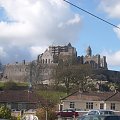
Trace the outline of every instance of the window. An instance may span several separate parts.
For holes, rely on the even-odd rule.
[[[50,59],[49,58],[48,63],[50,63]]]
[[[43,60],[43,65],[44,63],[44,58]]]
[[[9,103],[7,103],[7,106],[10,110],[11,108],[11,104]]]
[[[18,110],[26,109],[26,104],[22,103],[18,103]]]
[[[40,63],[42,63],[42,59],[41,58]]]
[[[18,110],[21,110],[22,108],[22,104],[20,103],[18,103]]]
[[[75,107],[75,103],[74,102],[70,102],[70,108],[74,108]]]
[[[100,103],[100,109],[104,109],[104,103]]]
[[[46,65],[47,63],[47,58],[46,60]]]
[[[63,109],[63,104],[60,104],[59,109],[61,112]]]
[[[111,103],[111,110],[115,110],[115,103]]]
[[[93,102],[87,102],[86,105],[86,109],[93,109]]]

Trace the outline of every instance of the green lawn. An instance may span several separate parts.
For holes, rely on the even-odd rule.
[[[38,91],[38,93],[39,95],[44,97],[46,99],[50,100],[54,103],[56,103],[60,102],[60,98],[62,98],[66,96],[67,94],[64,92],[48,91],[45,91],[42,90]]]
[[[20,88],[21,87],[27,87],[28,85],[28,83],[23,82],[25,83],[21,83],[9,81],[10,82],[0,82],[0,90],[2,90],[6,88],[10,88],[9,89],[13,88],[13,86],[16,86]]]
[[[4,82],[0,82],[0,88],[4,87]]]

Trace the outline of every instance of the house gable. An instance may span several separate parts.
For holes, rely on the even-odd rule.
[[[66,98],[61,99],[61,105],[62,107],[60,108],[65,109],[72,108],[84,110],[87,111],[85,110],[95,109],[99,109],[114,110],[120,111],[120,93],[118,92],[114,93],[116,92],[76,92],[72,94],[65,97]]]

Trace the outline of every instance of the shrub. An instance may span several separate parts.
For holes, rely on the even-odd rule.
[[[40,109],[38,109],[36,114],[39,119],[42,120],[46,120],[46,109],[42,108]],[[56,114],[54,110],[49,108],[47,110],[47,119],[50,120],[55,120],[56,116]]]
[[[11,113],[10,109],[4,106],[1,106],[0,109],[0,118],[4,119],[8,119],[11,118]]]
[[[17,85],[15,82],[9,81],[10,82],[5,82],[4,85],[4,89],[8,90],[12,90],[16,89]]]

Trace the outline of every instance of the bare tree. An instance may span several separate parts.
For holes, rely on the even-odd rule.
[[[70,64],[66,63],[68,64],[61,63],[63,64],[58,64],[58,65],[55,70],[54,75],[55,80],[58,86],[59,85],[64,85],[66,89],[66,92],[69,93],[71,89],[72,90],[73,88],[78,89],[80,89],[82,91],[87,91],[89,89],[91,89],[89,88],[94,86],[92,84],[91,86],[88,80],[91,74],[92,70],[90,66],[91,65],[86,64],[82,65],[82,64],[77,65],[75,64]]]
[[[43,83],[41,82],[42,78],[41,74],[42,70],[42,68],[41,64],[35,61],[32,61],[30,64],[30,76],[29,81],[34,87],[38,84],[39,84]]]

